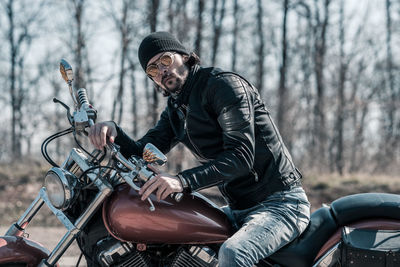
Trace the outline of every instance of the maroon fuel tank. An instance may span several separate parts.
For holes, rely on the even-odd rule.
[[[116,188],[112,195],[105,202],[103,206],[103,220],[106,227],[110,233],[119,240],[140,243],[194,244],[220,243],[227,239],[232,233],[232,229],[227,216],[210,201],[199,194],[185,194],[179,203],[169,197],[159,202],[158,202],[153,194],[151,198],[155,206],[155,211],[150,211],[148,201],[141,201],[138,193],[125,183]]]
[[[43,259],[48,257],[50,253],[47,249],[40,245],[40,244],[28,239],[22,237],[16,236],[2,236],[0,239],[0,266],[6,266],[12,263],[26,263],[28,267],[36,267],[41,261]]]

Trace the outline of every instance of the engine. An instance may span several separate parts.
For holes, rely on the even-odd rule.
[[[214,251],[207,247],[191,246],[189,249],[185,248],[180,248],[174,261],[171,266],[176,267],[202,267],[217,266],[218,262],[216,255]]]
[[[136,250],[136,249],[132,243],[125,242],[121,242],[112,238],[105,238],[97,243],[99,253],[97,253],[97,260],[102,267],[114,266],[117,267],[128,267],[132,266],[145,267],[151,266],[150,260],[145,253]]]
[[[217,266],[218,261],[215,252],[208,247],[192,246],[177,246],[173,252],[174,253],[165,253],[162,245],[157,248],[154,247],[145,251],[138,251],[133,243],[125,242],[121,242],[112,238],[105,238],[97,243],[98,249],[97,260],[102,267],[107,267],[111,266],[116,267],[149,267],[154,265],[158,266],[160,261],[164,263],[163,266],[180,267],[204,267]],[[152,255],[158,255],[157,257]]]

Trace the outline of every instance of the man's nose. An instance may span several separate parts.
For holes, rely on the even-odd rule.
[[[159,64],[158,67],[160,72],[162,73],[166,73],[169,67],[170,66],[166,66],[162,64]]]

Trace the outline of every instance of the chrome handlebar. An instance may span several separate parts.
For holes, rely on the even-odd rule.
[[[118,145],[111,143],[107,143],[107,147],[111,153],[111,155],[130,171],[129,175],[122,176],[123,179],[135,190],[139,191],[141,188],[134,183],[133,179],[137,177],[140,181],[144,183],[151,179],[153,179],[157,174],[151,170],[147,167],[147,163],[142,159],[134,157],[132,157],[128,160],[120,153]],[[183,193],[174,193],[170,195],[177,203],[183,198]],[[147,199],[150,204],[150,210],[153,211],[155,210],[154,205],[151,199],[147,197]]]
[[[54,100],[54,101],[62,104],[67,110],[69,122],[73,125],[75,132],[87,134],[85,128],[94,125],[97,117],[97,112],[89,102],[86,89],[82,88],[75,90],[72,88],[73,74],[71,65],[66,60],[62,59],[60,63],[60,71],[64,80],[65,80],[69,87],[70,93],[74,103],[75,110],[71,116],[68,106],[58,100]],[[119,151],[119,146],[108,142],[107,148],[111,153],[112,157],[118,161],[129,170],[129,173],[125,173],[121,175],[122,179],[131,186],[134,190],[139,191],[141,188],[133,182],[136,177],[142,182],[145,182],[155,177],[156,173],[146,167],[148,163],[156,163],[161,165],[166,162],[166,157],[152,145],[146,146],[144,156],[145,160],[137,158],[126,159]],[[170,196],[178,202],[182,199],[183,195],[182,193],[174,193]],[[154,212],[155,208],[152,199],[148,198],[147,199],[150,204],[150,210]]]

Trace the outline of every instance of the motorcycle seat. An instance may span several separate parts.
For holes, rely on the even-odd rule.
[[[320,249],[336,230],[340,227],[356,221],[368,218],[381,218],[396,219],[400,220],[400,195],[384,193],[363,193],[343,197],[336,200],[331,203],[330,207],[323,207],[317,210],[311,215],[310,222],[307,228],[298,238],[269,257],[273,262],[283,266],[310,267]]]
[[[331,214],[329,207],[322,207],[314,212],[311,216],[309,225],[303,233],[295,240],[269,257],[273,262],[283,266],[307,267],[311,266],[315,257],[328,238],[335,232],[338,226]]]
[[[355,221],[374,217],[379,218],[396,219],[400,220],[400,195],[385,193],[363,193],[359,194],[349,195],[336,200],[331,203],[331,211],[338,225],[342,226]]]

